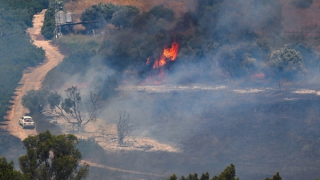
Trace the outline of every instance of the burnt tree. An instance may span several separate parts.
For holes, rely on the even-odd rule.
[[[75,125],[77,126],[80,132],[81,128],[90,122],[96,120],[97,113],[101,106],[100,105],[100,96],[99,94],[90,92],[90,99],[91,107],[87,109],[83,109],[83,105],[82,100],[80,93],[80,91],[76,86],[72,86],[72,87],[65,90],[66,95],[66,99],[62,99],[60,95],[56,93],[53,93],[49,95],[49,103],[51,110],[55,112],[57,115],[61,117],[73,126],[73,130]]]
[[[119,145],[122,145],[124,140],[132,131],[133,126],[132,123],[133,119],[130,115],[130,114],[125,111],[121,111],[120,113],[119,111],[119,119],[117,124],[117,128],[118,140]]]

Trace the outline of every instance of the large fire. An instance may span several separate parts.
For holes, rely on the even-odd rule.
[[[166,44],[163,51],[159,59],[156,59],[152,67],[154,68],[152,69],[159,69],[159,70],[156,75],[155,72],[151,72],[147,79],[146,78],[146,83],[148,83],[153,80],[153,83],[156,84],[160,84],[165,81],[165,77],[164,79],[165,73],[164,68],[166,64],[170,61],[172,61],[176,60],[176,56],[177,57],[180,45],[175,41],[173,42],[172,43],[170,48],[168,48]],[[146,65],[150,64],[150,56],[147,60]]]

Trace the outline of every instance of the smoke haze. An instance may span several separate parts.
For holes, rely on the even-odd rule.
[[[131,136],[135,138],[149,138],[178,149],[177,153],[164,150],[152,151],[153,144],[139,144],[144,147],[151,146],[146,150],[136,149],[126,151],[125,147],[119,147],[118,151],[106,152],[100,155],[93,148],[90,158],[98,163],[125,168],[136,171],[161,174],[168,177],[175,173],[180,176],[196,172],[200,174],[207,171],[213,176],[218,174],[231,163],[235,164],[237,176],[243,179],[262,179],[270,177],[278,171],[284,179],[317,179],[320,163],[318,159],[320,154],[319,147],[319,109],[317,105],[319,100],[317,82],[318,51],[304,39],[296,42],[281,32],[288,26],[282,22],[289,17],[282,9],[288,5],[275,0],[268,1],[248,0],[208,0],[186,3],[190,11],[183,11],[183,15],[171,21],[141,11],[135,22],[140,22],[130,27],[100,35],[104,42],[94,55],[86,58],[87,64],[83,72],[70,76],[59,90],[61,94],[69,85],[77,85],[84,97],[88,97],[90,91],[107,92],[109,77],[117,77],[116,93],[106,97],[103,109],[98,118],[103,121],[101,127],[118,124],[119,111],[127,111],[134,120],[134,127]],[[307,72],[298,71],[300,67],[278,74],[267,65],[274,50],[288,52],[298,60],[301,56]],[[170,61],[163,67],[164,73],[162,84],[158,85],[145,80],[152,75],[158,77],[161,71],[153,68],[153,64],[159,59],[165,48],[169,48],[172,42],[179,42],[179,52],[175,61]],[[65,73],[72,68],[64,61],[58,68],[65,65]],[[108,172],[107,175],[114,175],[120,179],[126,179],[119,174]],[[116,129],[108,129],[111,135]],[[102,177],[98,169],[95,173]],[[157,180],[165,178],[152,177]],[[150,65],[146,62],[150,57]]]

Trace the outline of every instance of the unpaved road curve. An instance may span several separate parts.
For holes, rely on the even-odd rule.
[[[24,129],[20,126],[18,122],[19,118],[28,112],[28,110],[24,108],[21,104],[21,99],[26,92],[32,90],[32,89],[37,90],[41,88],[42,82],[45,76],[53,67],[57,66],[64,56],[60,54],[57,48],[51,45],[49,41],[45,41],[41,34],[41,28],[43,24],[44,19],[44,15],[46,10],[43,10],[42,12],[34,16],[33,23],[34,27],[27,29],[27,33],[29,33],[33,42],[33,44],[44,49],[46,53],[46,59],[44,63],[34,68],[29,69],[24,73],[22,78],[20,82],[21,86],[17,88],[15,93],[16,95],[11,103],[13,103],[10,112],[9,110],[5,118],[11,120],[7,122],[6,129],[13,135],[21,139],[21,140],[25,139],[29,135],[33,135],[37,134],[36,129]]]
[[[7,114],[5,118],[10,120],[5,127],[11,134],[23,140],[30,135],[36,135],[37,133],[35,129],[24,129],[20,126],[18,121],[20,117],[29,112],[21,104],[21,98],[29,91],[33,89],[37,90],[41,88],[42,82],[46,74],[53,68],[59,64],[59,63],[64,57],[58,50],[57,48],[51,45],[49,41],[45,41],[41,34],[41,28],[43,24],[45,11],[44,9],[42,12],[34,16],[33,22],[34,28],[28,28],[27,31],[30,35],[34,45],[41,47],[45,50],[46,54],[46,61],[42,64],[34,68],[26,70],[20,82],[21,86],[17,88],[15,93],[16,95],[11,103],[13,103],[10,110]],[[98,164],[86,161],[82,161],[87,163],[91,166],[107,169],[114,171],[153,176],[162,176],[160,175],[140,172],[121,169],[117,168]]]

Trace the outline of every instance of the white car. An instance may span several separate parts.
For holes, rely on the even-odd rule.
[[[30,127],[34,128],[35,126],[35,124],[32,118],[33,117],[27,116],[23,116],[19,119],[19,123],[23,128]]]

